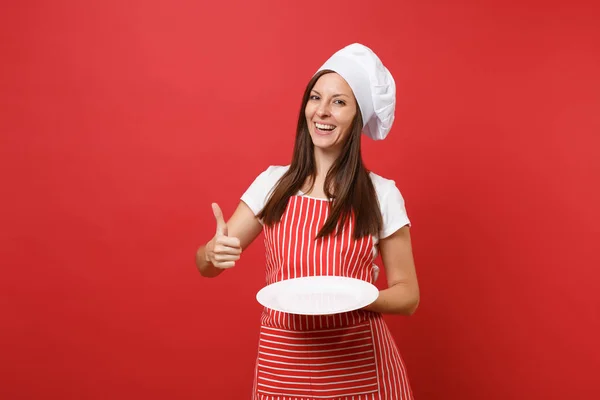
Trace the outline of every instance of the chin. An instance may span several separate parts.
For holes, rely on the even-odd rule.
[[[324,150],[331,148],[336,147],[338,139],[338,135],[331,135],[325,136],[310,132],[312,142],[314,146],[320,148]]]
[[[333,137],[329,138],[317,137],[312,137],[312,141],[314,146],[324,150],[330,149],[335,147],[337,143],[336,142],[337,138]]]

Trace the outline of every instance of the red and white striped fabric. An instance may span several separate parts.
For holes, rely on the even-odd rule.
[[[327,316],[312,316],[283,313],[264,308],[262,319],[253,393],[253,400],[413,400],[404,365],[395,343],[380,314],[360,310]],[[374,240],[371,236],[354,241],[352,219],[342,227],[342,234],[314,240],[329,214],[329,201],[305,196],[292,196],[280,222],[264,229],[267,265],[266,274],[267,284],[296,277],[327,275],[347,276],[372,282],[374,270],[373,260],[375,256]]]
[[[373,340],[368,322],[354,327],[320,330],[322,331],[297,331],[266,327],[261,329],[258,363],[259,374],[257,383],[259,392],[269,395],[329,398],[375,393],[378,387]]]

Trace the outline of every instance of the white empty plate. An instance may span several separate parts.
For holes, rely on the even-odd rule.
[[[256,297],[259,303],[268,308],[278,311],[295,314],[310,315],[325,315],[346,312],[362,308],[370,304],[376,300],[380,291],[372,284],[362,280],[347,277],[333,276],[312,276],[285,280],[274,283],[263,288],[257,293]]]

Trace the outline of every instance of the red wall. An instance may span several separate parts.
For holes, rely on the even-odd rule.
[[[592,1],[510,5],[506,2],[391,1],[301,2],[267,1],[57,1],[4,3],[0,23],[0,168],[2,191],[0,213],[0,397],[4,399],[248,399],[250,393],[260,309],[253,296],[264,285],[262,237],[248,250],[239,266],[215,280],[201,279],[193,263],[195,248],[212,237],[214,226],[210,203],[215,200],[230,215],[243,191],[266,165],[289,162],[302,89],[317,67],[337,49],[356,40],[373,47],[393,72],[398,86],[397,123],[384,143],[363,142],[366,164],[380,174],[396,180],[405,197],[413,225],[414,248],[422,292],[421,308],[412,318],[387,317],[404,357],[417,399],[599,399],[600,275],[600,156],[600,16]]]

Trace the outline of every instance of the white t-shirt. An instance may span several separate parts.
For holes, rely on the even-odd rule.
[[[401,228],[406,225],[411,225],[405,208],[405,202],[399,190],[396,186],[394,181],[382,177],[372,172],[371,171],[370,176],[375,188],[379,203],[383,221],[383,227],[377,239],[382,239],[387,237]],[[270,166],[258,176],[241,197],[241,200],[245,202],[256,216],[263,209],[273,189],[278,181],[289,168],[289,166]]]

